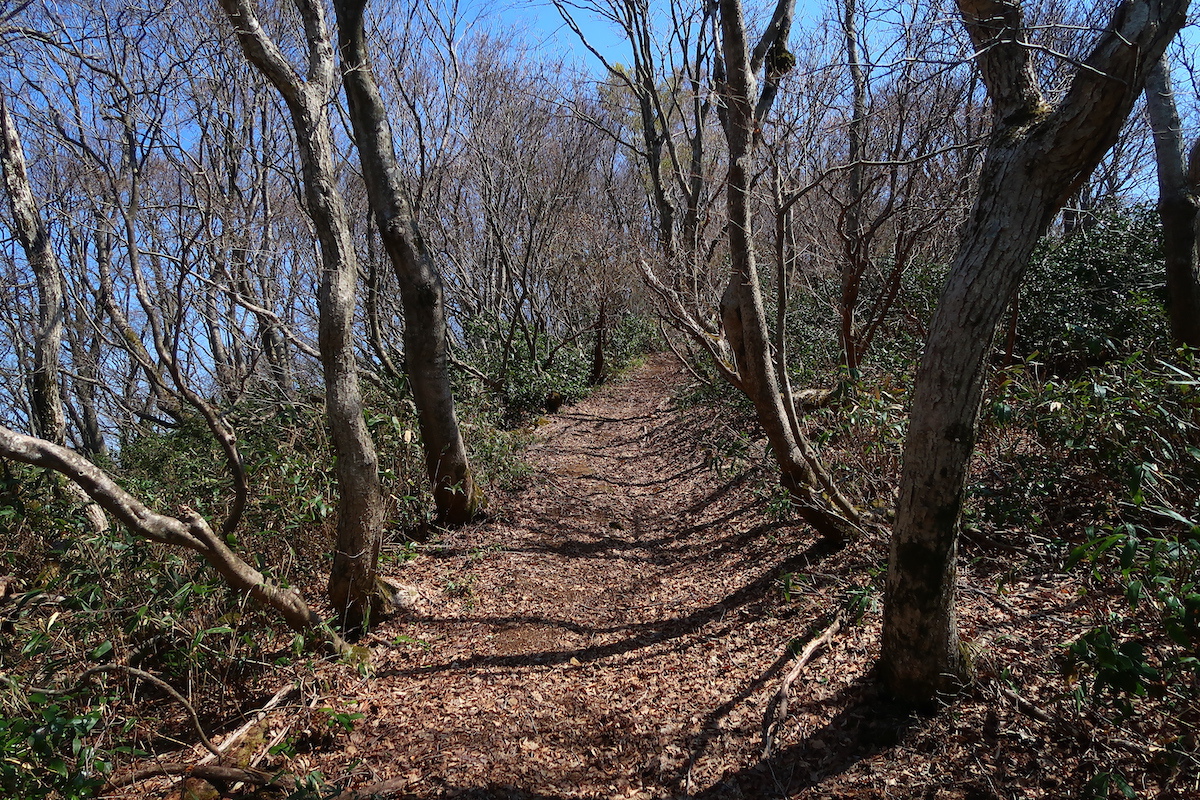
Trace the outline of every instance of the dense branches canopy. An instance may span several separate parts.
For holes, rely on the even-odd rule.
[[[855,0],[556,0],[541,9],[560,39],[512,26],[511,14],[447,0],[216,0],[206,3],[30,0],[0,7],[0,520],[14,540],[0,569],[0,625],[28,638],[19,655],[0,645],[0,679],[61,688],[93,662],[192,681],[207,639],[224,637],[207,685],[257,679],[323,641],[366,671],[376,625],[426,596],[392,576],[408,561],[455,555],[540,478],[521,458],[550,416],[654,352],[657,371],[671,354],[690,386],[673,388],[678,403],[712,404],[714,425],[691,424],[698,462],[635,485],[669,487],[695,472],[726,486],[680,514],[703,517],[720,493],[747,486],[793,553],[730,598],[826,584],[821,559],[842,559],[831,611],[803,659],[842,636],[867,636],[879,685],[907,707],[929,708],[974,679],[971,643],[960,640],[958,608],[962,547],[999,547],[1057,575],[1087,563],[1109,597],[1128,597],[1133,618],[1078,631],[1067,648],[1122,721],[1147,697],[1187,709],[1158,712],[1168,728],[1196,709],[1185,656],[1197,643],[1195,347],[1198,339],[1196,86],[1183,29],[1188,0],[1124,0],[1120,3],[916,0],[892,6]],[[551,529],[537,546],[564,559],[614,552],[652,531],[593,514],[560,476],[538,487],[605,531],[593,544],[560,548]],[[113,722],[57,746],[76,767],[29,779],[46,792],[98,788],[89,736],[134,753]],[[1050,518],[1035,491],[1069,474],[1096,499]],[[8,764],[37,765],[46,753],[5,757],[4,725],[35,707],[13,682],[13,716],[0,701],[0,795]],[[785,734],[792,670],[763,726],[767,758]],[[568,477],[599,482],[585,461],[612,445],[601,418]],[[471,605],[472,585],[447,570],[438,592]],[[98,721],[110,697],[61,691]],[[217,724],[172,693],[202,733]],[[467,567],[507,544],[463,548]],[[690,771],[669,792],[691,794]],[[237,780],[270,781],[247,767]],[[419,640],[396,632],[393,650]]]

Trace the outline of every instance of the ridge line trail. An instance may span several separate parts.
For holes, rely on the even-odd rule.
[[[407,778],[406,797],[674,797],[709,789],[724,797],[721,780],[757,762],[763,713],[789,659],[787,643],[800,636],[837,600],[813,585],[803,597],[783,597],[781,576],[805,568],[814,535],[798,522],[770,522],[760,512],[766,501],[752,494],[745,464],[725,476],[707,466],[697,429],[721,424],[708,409],[676,409],[671,394],[687,377],[671,356],[657,355],[636,371],[550,418],[526,456],[533,470],[521,491],[493,499],[494,520],[444,534],[426,553],[406,565],[384,565],[384,572],[420,590],[414,608],[382,624],[373,636],[378,674],[339,698],[364,714],[341,757],[362,760],[354,774],[374,779]],[[850,679],[869,659],[857,654],[835,684]],[[325,775],[347,774],[322,759]]]

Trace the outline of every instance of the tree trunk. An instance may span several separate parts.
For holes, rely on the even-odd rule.
[[[870,243],[864,235],[865,171],[864,163],[868,120],[867,116],[866,81],[859,52],[858,12],[856,0],[843,0],[843,29],[852,94],[852,117],[848,124],[849,152],[849,194],[841,233],[845,260],[842,267],[840,279],[840,300],[841,324],[839,334],[842,346],[844,363],[851,381],[856,381],[860,372],[860,346],[856,335],[858,306],[862,280],[869,265]]]
[[[607,309],[607,296],[602,296],[599,303],[598,316],[596,327],[596,337],[593,348],[591,365],[588,382],[592,386],[598,386],[603,383],[606,378],[605,353],[607,328],[608,328]]]
[[[1166,308],[1171,335],[1176,344],[1200,349],[1200,285],[1197,281],[1197,213],[1196,182],[1200,175],[1200,140],[1192,152],[1192,165],[1186,164],[1182,126],[1176,106],[1168,59],[1164,56],[1154,64],[1147,77],[1146,92],[1147,109],[1154,135],[1160,196],[1158,206],[1163,228],[1166,281]]]
[[[979,193],[934,318],[916,379],[885,593],[880,675],[896,697],[915,705],[931,704],[940,692],[952,690],[967,676],[968,666],[961,652],[953,610],[958,524],[983,387],[986,361],[998,322],[1015,293],[1034,246],[1068,198],[1089,175],[1114,141],[1143,83],[1146,70],[1182,24],[1188,0],[1127,0],[1115,13],[1110,30],[1101,34],[1058,109],[1050,108],[1038,87],[1030,49],[1024,45],[1024,22],[1018,5],[1002,0],[959,0],[959,8],[976,49],[993,106],[993,131],[979,183]]]
[[[364,179],[384,245],[399,280],[404,316],[405,367],[418,413],[427,470],[431,483],[439,520],[455,524],[470,521],[481,508],[484,496],[475,482],[456,417],[450,382],[448,344],[442,279],[425,244],[402,188],[386,111],[374,78],[363,26],[363,15],[367,0],[336,0],[334,6],[338,21],[343,78]]]
[[[855,511],[820,466],[810,443],[791,421],[780,392],[780,384],[771,355],[770,341],[755,258],[751,202],[753,160],[757,131],[766,108],[757,102],[757,90],[740,0],[720,0],[720,16],[727,85],[726,109],[723,117],[730,162],[727,178],[727,205],[731,276],[721,301],[722,322],[736,362],[741,388],[753,403],[781,473],[781,483],[800,504],[802,515],[826,537],[842,541],[855,531]],[[848,520],[829,510],[818,493],[823,489]]]
[[[328,588],[329,598],[346,628],[358,628],[367,620],[373,601],[383,513],[376,450],[365,422],[356,361],[353,334],[357,265],[345,204],[337,186],[332,140],[327,107],[333,91],[334,67],[332,45],[321,4],[312,0],[297,0],[296,6],[304,25],[309,60],[307,77],[301,77],[258,23],[250,0],[220,0],[248,60],[275,86],[287,104],[292,120],[303,171],[306,206],[319,240],[323,266],[319,295],[318,340],[326,392],[326,410],[334,452],[339,493],[337,539]]]
[[[65,418],[59,383],[59,360],[63,334],[63,287],[61,266],[53,250],[34,198],[29,180],[23,148],[4,94],[0,92],[0,159],[6,190],[12,206],[15,232],[35,277],[38,295],[38,320],[33,342],[34,360],[30,385],[33,430],[39,436],[61,446],[65,441]]]
[[[15,232],[35,277],[38,293],[38,322],[34,337],[34,361],[30,384],[32,427],[36,435],[56,445],[64,445],[66,440],[66,421],[59,380],[60,356],[64,331],[64,300],[62,266],[54,251],[34,198],[28,175],[25,157],[18,130],[8,108],[5,95],[0,91],[0,167],[12,207]],[[67,483],[68,493],[81,504],[90,526],[96,532],[108,531],[108,522],[102,510],[73,484]]]

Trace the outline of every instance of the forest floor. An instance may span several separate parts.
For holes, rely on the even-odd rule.
[[[755,467],[726,470],[702,434],[726,423],[709,408],[674,402],[687,374],[670,357],[654,356],[641,368],[544,421],[527,456],[530,470],[522,490],[492,499],[493,518],[389,555],[385,572],[408,589],[410,608],[374,628],[371,672],[327,663],[302,681],[309,712],[283,714],[271,724],[288,735],[291,773],[302,776],[318,769],[333,788],[375,786],[389,797],[538,798],[998,798],[1075,796],[1093,776],[1128,756],[1127,747],[1093,740],[1099,721],[1082,726],[1063,716],[1056,656],[1079,629],[1079,586],[1070,574],[1015,572],[1010,550],[968,553],[958,609],[980,676],[975,686],[927,717],[893,708],[870,676],[879,638],[878,588],[887,553],[882,531],[842,548],[830,548],[799,520],[767,517],[768,473]],[[797,677],[784,710],[777,696],[799,650],[858,598],[867,612],[840,630]],[[137,796],[152,794],[152,784],[140,784]]]

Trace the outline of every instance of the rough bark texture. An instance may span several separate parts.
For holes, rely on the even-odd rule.
[[[401,185],[390,126],[374,76],[365,38],[363,16],[367,0],[338,0],[334,4],[338,22],[344,84],[363,175],[384,246],[398,278],[404,312],[405,367],[417,409],[425,457],[439,519],[449,523],[464,523],[476,516],[484,496],[474,480],[456,416],[454,401],[451,391],[443,285],[432,256],[424,242]]]
[[[0,159],[6,190],[12,206],[15,232],[35,277],[38,295],[38,317],[33,346],[34,361],[30,384],[33,430],[41,437],[58,444],[65,442],[65,418],[58,380],[60,351],[63,335],[63,296],[61,268],[39,214],[29,181],[24,153],[18,131],[10,113],[4,96],[0,93]]]
[[[1197,186],[1195,182],[1200,164],[1193,163],[1190,173],[1186,162],[1182,125],[1177,109],[1170,77],[1170,64],[1165,56],[1156,62],[1147,77],[1146,92],[1147,109],[1154,135],[1160,196],[1158,206],[1163,228],[1166,281],[1166,308],[1171,334],[1176,344],[1200,349],[1200,285],[1197,280]],[[1192,162],[1200,160],[1200,153],[1193,149]]]
[[[991,0],[959,0],[961,15],[974,44],[993,105],[993,133],[980,179],[979,193],[932,324],[915,386],[885,593],[884,624],[880,669],[883,680],[898,698],[917,705],[932,702],[939,692],[952,689],[967,676],[967,665],[961,653],[953,612],[956,541],[968,465],[973,446],[987,357],[997,324],[1017,289],[1033,248],[1060,208],[1111,147],[1143,83],[1146,69],[1162,52],[1183,21],[1187,0],[1133,0],[1121,4],[1057,109],[1047,105],[1035,81],[1030,49],[1022,43],[1023,22],[1018,4]]]
[[[334,52],[320,2],[297,0],[296,6],[304,25],[309,60],[306,77],[299,75],[256,20],[251,0],[219,0],[249,61],[276,87],[289,108],[301,160],[307,210],[319,239],[323,266],[319,297],[319,347],[326,390],[326,410],[334,451],[339,492],[337,541],[329,583],[329,599],[349,628],[360,627],[370,610],[374,593],[383,511],[375,448],[364,419],[353,338],[357,264],[344,201],[338,190],[327,106],[334,87]]]

